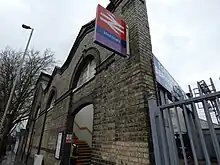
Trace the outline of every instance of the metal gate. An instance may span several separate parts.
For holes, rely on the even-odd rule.
[[[203,81],[197,83],[198,88],[191,90],[189,85],[189,93],[178,98],[171,94],[163,91],[159,91],[159,95],[160,101],[159,101],[152,97],[148,100],[150,115],[152,136],[153,142],[155,162],[156,165],[216,165],[220,165],[220,142],[218,138],[220,138],[217,134],[218,129],[219,113],[219,102],[220,92],[217,92],[211,79],[211,88]],[[198,111],[201,107],[204,111],[206,121],[204,121],[207,125],[208,132],[210,136],[206,138],[204,135],[204,129],[202,128],[201,121],[198,114]],[[213,118],[211,115],[215,112],[217,120],[213,122]],[[210,153],[214,150],[214,155]],[[196,89],[198,92],[193,94]]]

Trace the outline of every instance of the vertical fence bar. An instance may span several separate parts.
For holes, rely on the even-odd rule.
[[[159,141],[162,147],[163,159],[164,164],[166,165],[170,165],[170,161],[169,152],[168,143],[166,135],[165,124],[163,110],[159,108],[159,112],[158,113],[159,117],[158,124],[159,128],[158,128],[160,132],[160,139]],[[160,90],[159,90],[158,94],[159,94],[161,101],[162,99],[162,98]]]
[[[189,121],[192,129],[192,133],[194,142],[197,155],[198,160],[201,160],[203,156],[202,155],[202,151],[201,146],[200,144],[198,135],[197,130],[195,126],[195,123],[193,117],[193,113],[190,112],[189,115]]]
[[[215,103],[217,115],[217,120],[219,125],[220,123],[220,112],[219,108],[220,104],[218,96],[217,98],[216,96]]]
[[[215,131],[212,120],[211,116],[209,112],[208,105],[207,107],[207,102],[208,101],[204,100],[202,102],[204,110],[207,120],[209,128],[209,129],[211,136],[213,145],[216,155],[218,163],[219,165],[220,163],[220,148],[217,137]],[[203,94],[200,86],[198,82],[197,82],[200,94],[201,95]]]
[[[186,105],[184,104],[183,104],[183,110],[186,122],[188,135],[189,135],[190,142],[193,155],[194,164],[197,165],[198,165],[197,155],[195,149],[195,147],[192,134],[191,126],[190,126],[188,113],[186,109]]]
[[[171,137],[170,135],[171,141],[173,145],[171,145],[173,154],[174,155],[173,159],[174,159],[173,163],[176,165],[180,164],[179,163],[179,159],[177,150],[177,146],[176,143],[174,130],[172,121],[170,111],[171,111],[169,107],[167,110],[168,122],[170,133]],[[167,93],[164,93],[165,97],[165,100],[164,100],[166,104],[169,104],[168,99]]]
[[[150,114],[151,127],[152,137],[154,149],[155,161],[156,165],[162,165],[161,162],[161,156],[159,146],[159,144],[157,130],[156,123],[155,119],[156,117],[155,113],[158,113],[159,110],[156,103],[156,100],[152,98],[151,97],[148,101],[149,110]]]
[[[206,163],[206,165],[211,165],[210,159],[207,148],[205,141],[205,140],[202,130],[200,121],[197,110],[196,111],[196,107],[195,103],[192,103],[192,108],[195,118],[195,122],[197,130],[199,134],[199,139],[201,143],[203,152],[204,154],[205,159]]]
[[[207,148],[205,141],[204,135],[203,134],[201,125],[200,121],[196,107],[195,103],[193,102],[191,105],[193,113],[194,113],[195,120],[195,124],[198,132],[199,134],[199,139],[201,143],[205,159],[206,163],[206,165],[211,165],[210,159]],[[193,96],[193,95],[190,85],[189,86],[188,85],[191,96]]]
[[[209,127],[210,132],[212,140],[213,145],[216,155],[219,165],[220,163],[220,149],[217,137],[215,131],[212,121],[211,116],[208,109],[207,103],[204,99],[203,101],[203,105],[205,113]]]
[[[164,114],[165,127],[165,131],[167,139],[169,152],[170,157],[170,161],[171,165],[176,165],[175,163],[177,162],[173,161],[173,158],[175,158],[175,155],[173,151],[173,143],[171,139],[172,139],[172,135],[170,130],[171,128],[169,121],[169,118],[168,120],[169,116],[168,109],[163,109],[165,110],[162,110]],[[165,103],[165,96],[164,92],[160,91],[161,101],[163,106]]]
[[[174,108],[176,116],[177,121],[178,133],[180,138],[181,146],[183,154],[184,162],[185,165],[188,165],[187,156],[186,155],[184,143],[183,138],[181,131],[180,120],[178,114],[177,107],[175,106]],[[174,97],[172,97],[172,101],[174,102],[175,101]]]
[[[164,114],[165,118],[164,116],[165,123],[166,137],[167,135],[168,146],[170,158],[170,161],[171,165],[176,165],[176,158],[175,153],[173,149],[174,144],[172,140],[172,136],[175,136],[171,134],[171,128],[172,130],[169,119],[170,118],[169,116],[170,114],[168,112],[169,109],[164,109],[163,111],[165,115]]]
[[[218,115],[217,118],[218,124],[220,124],[220,109],[219,111],[220,102],[218,97],[216,97],[215,103],[217,115]],[[212,78],[210,78],[211,85],[214,92],[218,92],[217,91],[213,82]]]
[[[175,107],[175,111],[177,119],[178,128],[178,132],[180,139],[182,151],[185,165],[189,165],[188,164],[185,148],[183,138],[181,131],[180,122],[178,113],[177,108],[175,105],[174,109]]]
[[[169,151],[167,141],[165,130],[164,120],[163,113],[163,112],[160,108],[159,111],[159,122],[160,132],[162,137],[161,137],[163,152],[164,161],[165,165],[170,165],[170,158],[168,152],[169,154]]]

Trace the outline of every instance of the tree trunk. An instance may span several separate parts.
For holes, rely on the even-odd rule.
[[[13,122],[11,114],[10,116],[7,116],[7,119],[5,125],[3,129],[2,136],[2,138],[0,142],[0,157],[4,156],[4,155],[6,152],[7,145],[8,139],[8,133],[9,135],[11,128],[12,130]]]

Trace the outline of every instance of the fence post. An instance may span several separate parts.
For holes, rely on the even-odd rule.
[[[158,112],[158,108],[156,102],[156,100],[152,98],[149,98],[148,103],[150,116],[151,128],[152,136],[154,151],[155,161],[156,165],[162,165],[161,162],[161,155],[159,145],[157,130],[156,123],[156,119],[155,121],[156,115],[154,114]]]
[[[219,108],[220,106],[220,102],[218,97],[216,97],[215,102],[216,109],[217,117],[218,124],[220,124],[220,112]],[[217,91],[213,82],[212,78],[210,78],[211,85],[214,92],[218,92]]]
[[[207,120],[211,136],[213,145],[216,155],[218,163],[220,164],[220,148],[219,144],[215,131],[212,121],[211,116],[209,112],[208,105],[207,107],[207,103],[206,101],[208,100],[203,100],[202,102],[205,113]],[[201,88],[198,82],[197,82],[199,90],[200,95],[203,95]]]
[[[205,159],[207,165],[211,165],[210,159],[207,148],[205,141],[205,140],[202,130],[201,123],[200,123],[198,114],[195,103],[193,102],[191,105],[192,109],[195,119],[195,123],[197,130],[199,134],[199,140],[200,140],[204,155]],[[188,85],[191,96],[193,96],[193,95],[190,85],[189,86]]]
[[[220,149],[219,144],[215,131],[212,121],[211,116],[209,112],[207,104],[205,100],[203,100],[204,111],[205,111],[206,116],[209,127],[210,132],[212,140],[212,141],[216,155],[219,165],[220,163]]]
[[[175,108],[175,112],[177,119],[178,132],[180,139],[182,149],[184,161],[185,165],[189,165],[188,164],[186,153],[184,147],[185,149],[183,138],[181,131],[180,122],[178,114],[177,108],[175,105],[174,110]]]
[[[195,144],[194,144],[192,132],[191,127],[189,120],[189,117],[186,109],[186,105],[184,103],[183,105],[183,110],[185,118],[187,129],[187,130],[189,137],[192,150],[193,156],[194,161],[195,165],[198,165],[197,155],[195,149]]]
[[[168,145],[167,148],[168,146],[168,151],[170,160],[170,164],[175,165],[175,162],[171,160],[173,160],[173,158],[175,158],[175,154],[173,152],[172,146],[173,144],[171,138],[172,137],[170,129],[171,129],[170,126],[170,124],[168,118],[169,118],[168,115],[169,115],[167,109],[160,109],[161,116],[163,116],[164,124],[165,134],[167,141]],[[165,103],[165,96],[163,92],[161,91],[160,90],[161,101],[163,106]]]
[[[168,124],[170,133],[171,145],[170,147],[172,148],[172,158],[175,160],[171,162],[172,164],[177,165],[179,164],[179,159],[177,151],[177,147],[176,143],[174,130],[172,121],[170,112],[170,108],[168,108],[164,110],[167,116]],[[164,93],[164,104],[169,104],[168,99],[167,93]]]
[[[197,158],[200,159],[202,159],[203,155],[202,157],[201,146],[199,144],[199,139],[196,127],[195,126],[194,120],[191,112],[189,115],[189,120],[190,124],[192,127],[191,126],[192,130],[192,133],[193,139],[195,143],[195,149],[197,154]]]

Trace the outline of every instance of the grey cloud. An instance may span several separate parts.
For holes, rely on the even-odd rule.
[[[220,60],[219,54],[220,48],[220,37],[218,29],[220,29],[220,2],[216,0],[208,1],[190,0],[192,1],[183,0],[170,1],[166,4],[159,0],[155,1],[149,0],[148,11],[150,18],[150,23],[153,47],[154,54],[158,57],[167,69],[185,90],[188,84],[201,79],[208,79],[210,76],[216,79],[220,76],[218,61]]]
[[[108,4],[108,0],[79,1],[75,0],[62,0],[64,1],[50,0],[45,1],[43,0],[32,0],[28,1],[24,0],[7,0],[7,2],[1,2],[0,9],[4,8],[4,10],[0,10],[0,21],[4,23],[4,27],[1,27],[0,38],[0,48],[3,49],[7,44],[14,48],[24,48],[28,36],[28,32],[22,29],[21,28],[21,24],[24,23],[31,25],[35,29],[31,44],[31,47],[42,51],[46,48],[51,48],[56,54],[57,59],[63,62],[67,57],[77,35],[82,25],[88,22],[95,17],[95,12],[97,4],[99,3],[105,6]]]

